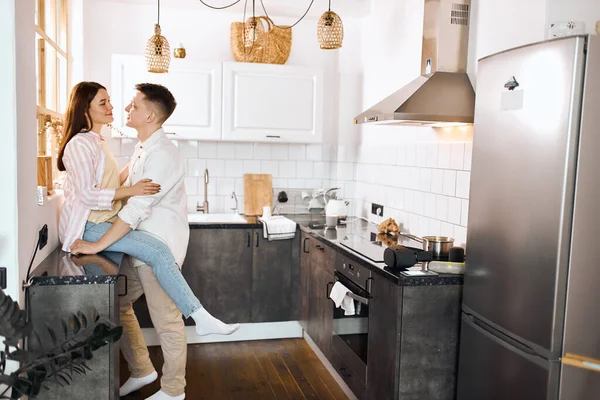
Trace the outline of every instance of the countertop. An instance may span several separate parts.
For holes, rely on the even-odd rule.
[[[307,224],[311,221],[325,223],[325,216],[318,214],[289,214],[284,216],[296,222],[300,230],[312,236],[341,254],[399,285],[406,286],[463,285],[463,275],[447,274],[440,274],[432,276],[406,276],[401,274],[399,270],[391,269],[383,263],[374,262],[349,249],[341,244],[342,239],[349,235],[359,236],[366,240],[371,241],[377,234],[376,226],[354,217],[348,217],[349,224],[340,224],[335,230],[329,229],[310,229]],[[223,223],[210,223],[190,224],[190,229],[247,229],[262,228],[262,224],[258,221],[257,217],[244,216],[247,222]],[[420,248],[421,244],[403,236],[399,236],[399,244]],[[411,270],[420,270],[422,265],[418,264]]]
[[[104,284],[113,284],[117,282],[119,274],[119,269],[124,259],[124,253],[108,252],[102,252],[96,255],[80,256],[73,256],[63,251],[59,247],[44,259],[30,274],[30,284],[39,286],[58,285]]]
[[[463,275],[447,274],[441,274],[429,276],[406,276],[401,274],[399,270],[390,268],[381,262],[374,262],[347,248],[341,244],[342,239],[349,235],[358,236],[370,242],[378,233],[376,226],[365,221],[354,218],[348,217],[348,221],[354,221],[347,224],[339,224],[335,230],[331,229],[309,229],[308,222],[316,220],[320,222],[324,222],[324,216],[320,220],[313,218],[305,219],[301,216],[297,219],[293,216],[287,216],[297,222],[300,230],[314,237],[321,242],[328,245],[344,256],[368,268],[373,272],[384,277],[401,286],[428,286],[451,285],[463,285]],[[396,243],[412,247],[421,248],[421,244],[409,238],[400,235]],[[420,264],[416,264],[411,270],[419,270],[422,268]]]

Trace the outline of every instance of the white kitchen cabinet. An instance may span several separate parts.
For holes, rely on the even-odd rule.
[[[127,113],[123,110],[129,103],[135,93],[135,84],[142,82],[148,82],[161,84],[167,87],[173,94],[177,102],[177,106],[173,114],[164,124],[165,132],[174,139],[189,140],[217,140],[221,138],[222,106],[222,62],[206,62],[189,59],[172,59],[168,73],[164,74],[150,73],[146,71],[144,57],[135,55],[113,55],[112,62],[112,78],[111,97],[112,103],[115,108],[114,114],[115,118],[114,126],[120,129],[128,136],[136,136],[134,129],[125,127]]]
[[[247,63],[224,62],[223,67],[223,140],[262,142],[291,142],[310,143],[321,142],[323,127],[323,72],[318,69],[295,66]]]

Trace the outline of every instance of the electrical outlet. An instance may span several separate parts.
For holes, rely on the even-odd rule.
[[[371,210],[371,214],[379,216],[383,216],[383,212],[384,208],[383,206],[375,203],[372,203]]]
[[[6,289],[7,287],[7,269],[4,267],[0,267],[0,288],[2,289]]]
[[[48,238],[48,229],[47,225],[45,225],[40,229],[39,234],[39,245],[38,249],[41,250],[47,244]]]

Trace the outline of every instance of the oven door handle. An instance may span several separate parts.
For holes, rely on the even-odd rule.
[[[369,299],[366,298],[355,294],[350,291],[348,291],[347,294],[349,297],[357,301],[366,305],[369,305]]]

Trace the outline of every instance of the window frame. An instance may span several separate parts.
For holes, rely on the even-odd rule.
[[[36,0],[35,28],[36,58],[36,95],[37,137],[38,135],[37,156],[38,186],[46,186],[49,194],[53,194],[55,184],[59,184],[65,174],[57,170],[57,161],[58,151],[62,137],[63,114],[69,87],[72,59],[71,61],[68,15],[69,0]],[[46,25],[48,20],[53,23],[52,27]],[[52,14],[52,18],[47,19],[48,13]]]

